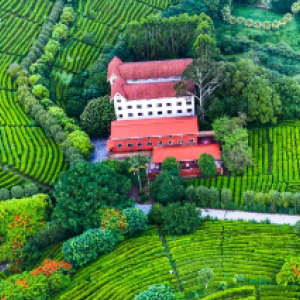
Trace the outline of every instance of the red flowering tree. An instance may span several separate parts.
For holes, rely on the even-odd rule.
[[[278,273],[276,279],[278,284],[286,286],[291,284],[298,285],[300,284],[300,257],[291,257],[287,259],[286,260],[286,261],[282,267],[281,271]]]

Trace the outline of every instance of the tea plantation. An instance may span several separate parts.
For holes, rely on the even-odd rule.
[[[156,227],[152,227],[140,236],[124,241],[110,254],[100,256],[97,260],[78,270],[74,276],[71,285],[62,294],[55,296],[55,300],[119,299],[132,299],[141,291],[146,289],[148,285],[163,283],[172,285],[177,292],[182,292],[185,299],[200,299],[211,300],[216,299],[279,300],[291,300],[300,299],[300,288],[295,286],[282,287],[276,285],[276,277],[288,255],[292,256],[299,254],[300,239],[292,227],[267,224],[255,224],[250,222],[218,221],[205,221],[195,233],[182,236],[171,236],[160,233]],[[206,267],[211,268],[214,272],[214,279],[207,289],[199,283],[198,271]],[[49,258],[63,259],[61,244],[49,247],[45,252],[42,259]],[[227,282],[228,288],[224,291],[219,288],[220,282]],[[234,277],[241,274],[242,280],[236,282]]]

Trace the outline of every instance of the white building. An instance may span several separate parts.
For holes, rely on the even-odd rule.
[[[182,80],[181,75],[188,65],[192,63],[192,59],[185,59],[145,62],[129,63],[123,63],[119,58],[116,57],[109,63],[107,80],[111,85],[111,101],[114,100],[115,112],[118,120],[132,120],[149,118],[195,116],[195,109],[194,96],[190,95],[179,97],[175,96],[174,84]],[[189,90],[194,91],[194,86],[189,83]]]

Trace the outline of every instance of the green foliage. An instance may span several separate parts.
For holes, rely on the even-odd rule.
[[[212,269],[208,267],[202,269],[198,272],[199,280],[200,283],[204,284],[206,289],[207,289],[209,284],[214,281],[214,273]]]
[[[45,98],[49,98],[49,90],[44,86],[40,84],[36,85],[34,85],[32,91],[32,92],[36,97],[40,99]]]
[[[148,229],[148,217],[141,209],[135,208],[127,208],[122,210],[122,215],[124,215],[126,219],[126,221],[128,225],[126,232],[126,234],[130,237],[132,237],[136,232],[143,231]]]
[[[0,200],[3,201],[11,199],[11,194],[9,190],[5,188],[1,188],[0,191]]]
[[[150,192],[150,198],[155,201],[159,202],[165,205],[169,203],[180,201],[183,197],[184,193],[184,189],[178,176],[174,176],[170,174],[166,171],[162,171],[157,177],[155,181],[156,182],[151,183],[149,188]]]
[[[65,269],[60,267],[61,268],[55,269],[50,261],[49,270],[51,272],[42,272],[43,267],[39,267],[31,272],[24,272],[20,274],[14,275],[4,280],[0,280],[0,295],[1,299],[8,299],[29,300],[27,299],[46,300],[53,299],[53,296],[57,293],[62,291],[69,285],[71,281],[69,272]],[[55,266],[60,265],[55,262]]]
[[[213,156],[206,153],[204,153],[199,156],[198,163],[199,168],[204,176],[211,176],[216,175],[217,171],[217,167],[216,164],[215,159]]]
[[[199,15],[200,14],[207,11],[207,7],[204,0],[184,0],[181,4],[181,2],[177,5],[172,6],[167,10],[162,12],[162,16],[167,18],[187,13],[190,17],[191,16],[195,14]]]
[[[300,261],[299,257],[288,257],[282,267],[281,271],[277,274],[276,278],[277,282],[279,285],[283,285],[285,286],[293,284],[298,285],[300,284],[300,275],[299,277],[300,271]]]
[[[162,170],[168,171],[173,170],[179,170],[179,166],[180,167],[178,162],[177,161],[175,157],[169,157],[165,158],[162,164]]]
[[[169,234],[186,234],[194,232],[198,227],[201,221],[200,219],[201,211],[197,209],[195,203],[185,203],[182,205],[179,203],[172,203],[167,205],[164,209],[162,213],[163,226],[163,230]]]
[[[24,186],[24,195],[27,197],[34,196],[32,195],[38,194],[39,190],[39,187],[34,183],[29,183]]]
[[[114,106],[110,101],[108,96],[96,99],[90,101],[86,107],[80,118],[82,127],[87,133],[93,136],[108,137],[110,134],[110,126],[112,121],[115,120]]]
[[[140,293],[139,295],[135,296],[134,300],[174,300],[176,299],[175,295],[170,287],[166,285],[152,285],[154,286],[149,286],[147,290]]]
[[[24,197],[25,195],[24,190],[22,186],[14,186],[13,188],[12,186],[11,193],[11,197],[16,199],[20,199]]]
[[[111,230],[95,229],[89,229],[79,236],[70,239],[63,244],[63,252],[67,261],[71,263],[75,267],[80,267],[93,260],[103,253],[107,253],[112,252],[114,248],[118,241],[116,237]]]
[[[133,204],[131,200],[127,196],[131,186],[130,180],[123,176],[118,174],[111,170],[106,168],[100,164],[90,164],[86,162],[81,162],[72,167],[66,172],[60,175],[58,184],[55,187],[54,195],[58,204],[54,207],[53,219],[60,221],[65,228],[69,228],[81,233],[84,229],[93,228],[98,225],[98,210],[103,207],[108,206],[124,208]]]
[[[78,148],[83,155],[87,158],[91,157],[92,153],[93,153],[94,147],[90,140],[88,135],[84,132],[80,130],[76,130],[74,131],[68,135],[67,140],[73,141],[72,142],[74,147]]]
[[[151,208],[149,215],[149,222],[150,224],[154,224],[161,225],[163,221],[162,217],[163,209],[164,211],[164,206],[161,206],[163,205],[159,203],[155,203]]]

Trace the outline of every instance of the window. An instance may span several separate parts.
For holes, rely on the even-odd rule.
[[[193,136],[193,134],[189,134],[189,136]]]
[[[142,145],[142,143],[140,142],[136,145],[139,147],[143,146]]]
[[[152,146],[152,142],[148,142],[148,146]]]
[[[128,148],[131,148],[132,146],[132,144],[127,144]]]
[[[167,112],[168,114],[172,114],[172,110],[168,110]]]
[[[181,166],[183,164],[185,163],[182,161],[180,161]]]
[[[123,115],[121,114],[118,115],[119,118],[123,118]]]
[[[122,110],[122,107],[118,107],[118,110]]]
[[[192,159],[191,164],[194,164],[196,162],[193,160]]]
[[[188,114],[189,113],[192,113],[192,109],[187,109]]]
[[[177,110],[177,113],[182,113],[182,110]]]
[[[117,103],[120,103],[121,101],[121,99],[117,99]]]
[[[132,106],[127,106],[127,109],[132,109]]]
[[[138,116],[143,116],[143,113],[138,113]]]
[[[157,107],[162,107],[162,103],[157,103]]]
[[[167,135],[167,137],[172,137],[172,135]]]
[[[149,111],[151,112],[148,112],[149,117],[150,116],[153,115],[153,112]]]
[[[158,145],[162,145],[164,143],[162,141],[158,141]]]
[[[177,105],[178,106],[182,106],[182,102],[177,102],[176,106]]]
[[[170,106],[171,106],[171,103],[168,103],[165,105]]]
[[[190,143],[192,144],[194,141],[193,139],[190,139],[189,142]]]
[[[192,102],[190,101],[186,101],[186,105],[192,105]]]
[[[148,108],[152,108],[152,104],[148,104],[147,106]]]
[[[169,145],[172,145],[173,143],[172,139],[171,141],[170,139],[168,142]]]
[[[142,105],[137,105],[137,109],[142,109]]]
[[[158,115],[162,115],[162,111],[158,111],[157,113]]]
[[[151,137],[148,137],[148,139],[151,139]]]
[[[179,144],[183,144],[183,140],[181,138],[179,141]]]
[[[133,117],[133,114],[132,113],[128,113],[128,117]]]
[[[122,144],[118,144],[117,147],[118,148],[122,148]]]

